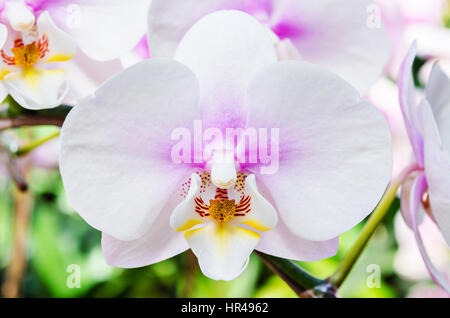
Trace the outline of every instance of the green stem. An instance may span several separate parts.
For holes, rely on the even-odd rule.
[[[398,191],[401,185],[411,173],[420,169],[415,163],[402,171],[397,178],[393,179],[382,198],[364,226],[358,238],[350,250],[345,256],[334,275],[330,278],[332,283],[338,288],[342,285],[348,275],[375,231],[386,215],[395,198]]]
[[[334,289],[328,280],[322,280],[313,276],[306,272],[293,262],[289,260],[269,255],[256,251],[255,252],[266,265],[290,286],[295,291],[298,296],[303,297],[335,297],[334,293]]]
[[[33,150],[38,147],[52,139],[58,137],[60,134],[59,130],[41,139],[36,140],[12,152],[17,157],[26,155]]]

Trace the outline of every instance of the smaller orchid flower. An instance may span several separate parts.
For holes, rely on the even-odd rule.
[[[300,61],[279,61],[273,42],[262,25],[250,15],[239,11],[218,11],[202,18],[187,33],[176,50],[174,59],[151,59],[134,65],[108,81],[93,95],[82,102],[69,113],[62,130],[60,169],[66,191],[73,206],[89,224],[103,232],[102,245],[106,261],[114,266],[127,268],[145,266],[171,257],[191,248],[197,257],[203,273],[212,279],[229,280],[236,278],[245,270],[253,249],[284,258],[311,261],[326,258],[336,253],[339,235],[365,218],[378,202],[391,175],[392,159],[390,134],[384,117],[351,86],[336,75],[314,65]],[[230,129],[235,132],[275,131],[254,143],[246,143],[250,135],[236,133],[229,143],[218,137]],[[269,146],[271,156],[277,156],[276,170],[266,162]],[[205,131],[196,139],[198,120]]]
[[[407,55],[401,67],[399,75],[399,92],[400,102],[405,124],[413,149],[416,164],[418,168],[407,180],[403,185],[401,197],[402,203],[402,213],[406,222],[414,232],[420,251],[430,274],[434,281],[450,293],[450,285],[431,262],[427,254],[418,228],[422,221],[425,213],[436,223],[448,245],[450,244],[450,132],[450,80],[441,70],[437,63],[434,67],[426,90],[425,97],[419,103],[415,89],[412,73],[412,67],[418,45],[414,43]]]
[[[392,49],[390,58],[387,66],[387,70],[391,76],[395,77],[404,57],[413,41],[417,40],[419,45],[418,52],[420,56],[433,57],[442,60],[450,60],[450,30],[444,26],[443,13],[448,2],[447,0],[375,0],[375,3],[379,6],[382,18],[389,34]]]
[[[24,3],[29,10],[33,13],[36,18],[40,16],[43,12],[48,12],[57,26],[63,31],[72,37],[82,52],[92,59],[98,61],[107,61],[119,58],[131,51],[146,33],[148,6],[152,0],[135,0],[131,1],[115,0],[103,0],[99,1],[87,0],[6,0],[7,3],[12,1]]]
[[[106,79],[106,75],[112,74],[109,70],[103,71],[103,66],[94,67],[96,74],[89,72],[92,67],[92,59],[104,61],[118,58],[132,49],[139,41],[145,33],[146,18],[145,14],[150,0],[135,0],[132,4],[114,0],[105,0],[100,3],[82,0],[76,1],[56,0],[52,1],[32,0],[5,0],[0,3],[0,47],[1,51],[0,66],[0,80],[6,89],[1,89],[1,101],[9,94],[23,107],[31,109],[51,108],[57,106],[64,100],[69,89],[69,84],[82,73],[82,82],[89,83],[93,80],[95,84]],[[72,93],[70,98],[90,91],[91,87],[77,85],[76,92]],[[75,54],[77,47],[80,47],[83,53],[81,58],[67,63]],[[107,64],[109,69],[121,70],[112,62]],[[71,68],[70,63],[75,64],[75,71],[68,74],[67,69]],[[79,71],[80,66],[86,70],[85,74]],[[97,27],[100,20],[103,27]],[[117,41],[118,36],[121,40]]]
[[[150,48],[153,57],[171,57],[184,34],[198,19],[207,14],[219,10],[227,9],[240,10],[251,15],[264,25],[276,48],[279,59],[302,59],[323,66],[339,75],[356,88],[361,94],[365,94],[381,73],[389,55],[389,44],[387,34],[380,21],[372,21],[378,19],[370,9],[373,5],[373,0],[347,0],[343,1],[329,0],[211,0],[153,0],[150,7],[148,36]]]
[[[67,35],[55,26],[48,13],[43,13],[37,20],[35,26],[33,21],[25,24],[27,15],[23,14],[23,21],[13,14],[17,11],[12,11],[13,17],[9,20],[14,22],[13,26],[24,31],[23,33],[10,30],[4,25],[0,25],[1,58],[0,63],[0,78],[13,98],[22,106],[31,109],[51,108],[59,105],[68,91],[68,86],[64,70],[58,69],[47,69],[47,63],[67,61],[73,57],[76,51],[76,45]],[[29,29],[25,30],[26,25]]]

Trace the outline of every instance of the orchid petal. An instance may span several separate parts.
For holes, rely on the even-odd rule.
[[[429,256],[426,251],[423,240],[421,234],[419,230],[419,224],[418,219],[421,219],[420,211],[417,207],[419,203],[415,205],[416,209],[411,210],[412,217],[411,219],[412,223],[412,227],[420,253],[424,261],[426,267],[433,281],[449,293],[450,293],[450,287],[449,283],[446,279],[433,264]]]
[[[327,241],[312,241],[306,240],[292,233],[292,231],[287,227],[282,218],[278,217],[278,221],[275,227],[271,230],[263,233],[259,242],[255,249],[267,254],[292,260],[305,261],[312,262],[321,260],[336,255],[339,245],[339,238],[334,238]],[[258,188],[262,196],[270,202],[272,207],[274,200],[269,188],[261,182],[258,182]]]
[[[39,17],[37,21],[37,28],[40,34],[47,36],[48,40],[48,52],[41,62],[63,62],[71,59],[75,54],[77,49],[76,45],[73,41],[70,36],[61,30],[55,25],[48,12],[43,12]]]
[[[311,241],[303,239],[293,234],[280,218],[276,227],[270,231],[266,232],[262,235],[259,243],[255,249],[264,253],[287,259],[310,262],[318,261],[336,255],[339,245],[339,239],[335,238],[327,241]]]
[[[420,173],[419,175],[415,176],[411,176],[402,184],[401,195],[401,212],[404,219],[407,225],[411,228],[413,228],[413,218],[415,218],[414,222],[421,224],[425,212],[421,203],[422,202],[422,198],[428,187],[424,173]],[[417,209],[416,215],[414,214]]]
[[[260,237],[257,233],[231,224],[219,225],[211,223],[203,227],[185,232],[185,237],[192,250],[198,259],[200,267],[204,275],[212,279],[229,281],[234,279],[240,275],[246,268],[249,260],[249,256],[254,249],[258,242]]]
[[[8,39],[8,31],[7,27],[3,24],[0,24],[0,49],[4,49],[3,48]],[[5,76],[11,73],[10,67],[4,63],[3,59],[0,58],[0,80],[2,80],[6,77]]]
[[[289,38],[299,51],[302,58],[309,62],[320,65],[334,72],[351,84],[362,94],[366,94],[371,85],[378,79],[389,56],[389,38],[384,27],[376,23],[370,24],[371,13],[377,19],[376,12],[369,11],[372,1],[368,0],[323,0],[319,1],[274,1],[273,13],[269,24],[271,28],[281,39]]]
[[[430,105],[425,101],[421,107],[424,133],[425,172],[429,188],[429,196],[432,213],[448,245],[450,246],[450,199],[449,195],[450,183],[450,157],[448,152],[443,147],[433,112]]]
[[[189,248],[183,234],[172,230],[169,225],[170,216],[174,208],[179,200],[171,199],[149,229],[141,238],[131,241],[120,241],[107,234],[103,233],[102,238],[102,245],[104,257],[109,265],[122,268],[132,268],[145,266],[159,262],[179,254],[183,252]]]
[[[44,109],[58,107],[66,94],[69,88],[67,81],[65,72],[61,70],[28,69],[21,72],[10,73],[4,80],[4,84],[8,89],[12,97],[22,106],[28,109]]]
[[[200,197],[200,188],[201,180],[197,174],[192,174],[190,180],[190,186],[189,191],[185,199],[174,209],[170,219],[170,227],[176,231],[184,231],[190,229],[195,226],[206,222],[206,220],[199,215],[196,211],[196,206],[195,199]]]
[[[274,207],[270,204],[268,200],[263,197],[259,191],[256,182],[255,176],[256,175],[252,174],[246,177],[245,183],[244,196],[250,196],[250,212],[245,215],[241,217],[237,217],[233,220],[237,223],[244,224],[250,226],[255,229],[259,231],[268,231],[273,229],[277,225],[278,219],[277,213]]]
[[[85,99],[72,110],[66,119],[62,129],[62,144],[60,168],[66,191],[72,204],[82,217],[92,226],[120,240],[127,241],[137,239],[146,233],[168,200],[192,169],[188,164],[176,165],[171,161],[171,134],[176,127],[188,127],[198,115],[198,83],[193,73],[180,63],[168,60],[152,59],[139,63],[120,73],[100,87],[94,96]]]
[[[69,105],[77,105],[80,101],[82,99],[94,93],[97,88],[108,79],[123,70],[120,60],[113,60],[105,62],[96,61],[90,58],[81,51],[78,51],[70,62],[71,63],[61,62],[56,62],[52,64],[58,69],[63,68],[67,73],[67,79],[70,85],[70,89],[62,102]]]
[[[305,239],[319,241],[332,239],[357,224],[373,210],[382,195],[391,176],[392,164],[391,137],[387,123],[383,115],[374,107],[360,98],[359,94],[355,89],[335,75],[314,65],[299,61],[284,61],[268,67],[256,77],[250,85],[247,104],[248,110],[247,127],[270,127],[279,129],[279,170],[273,174],[262,174],[260,178],[270,189],[276,207],[288,228],[295,234]],[[327,200],[323,199],[323,193],[327,193]]]
[[[62,0],[60,1],[50,1],[44,2],[35,9],[39,12],[47,10],[60,28],[73,37],[81,49],[91,58],[102,61],[110,60],[119,57],[132,50],[145,33],[146,29],[147,13],[149,4],[149,0],[135,0],[128,2],[121,0],[99,0],[95,1],[87,0]]]
[[[414,42],[407,54],[400,68],[398,79],[399,93],[399,99],[405,125],[416,159],[419,165],[423,166],[424,161],[423,154],[423,135],[419,129],[420,125],[419,118],[419,109],[414,82],[412,71],[413,64],[417,50],[417,43]]]
[[[398,247],[393,264],[398,274],[402,277],[410,281],[424,281],[430,277],[429,272],[424,262],[417,261],[423,258],[418,247],[413,228],[408,226],[401,215],[396,215],[394,222],[395,236],[397,240]],[[429,216],[425,215],[417,229],[423,239],[423,246],[426,253],[434,267],[447,276],[450,260],[448,257],[448,249],[447,245],[434,221]]]
[[[199,81],[201,89],[200,103],[202,108],[202,116],[205,127],[226,128],[242,127],[244,119],[244,97],[249,82],[257,72],[266,66],[277,62],[276,51],[265,29],[253,18],[247,14],[237,11],[219,11],[204,17],[189,30],[177,48],[175,55],[175,59],[188,66],[195,74]]]
[[[241,7],[242,0],[185,0],[181,1],[177,0],[152,0],[150,7],[148,18],[149,27],[148,32],[148,41],[150,45],[150,50],[153,57],[172,57],[179,43],[185,34],[199,19],[208,14],[218,10],[229,9],[237,9]]]
[[[426,90],[426,98],[431,106],[443,145],[446,151],[450,153],[450,78],[444,73],[439,64],[434,64]]]
[[[3,48],[7,40],[8,36],[8,29],[4,24],[0,24],[0,48]]]

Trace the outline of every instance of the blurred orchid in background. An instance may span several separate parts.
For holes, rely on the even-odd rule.
[[[418,167],[418,171],[414,172],[402,187],[402,213],[406,222],[414,232],[422,256],[433,280],[450,293],[450,286],[446,278],[442,276],[429,259],[423,243],[427,238],[422,238],[418,228],[426,213],[437,224],[446,242],[450,245],[450,199],[448,191],[450,187],[450,132],[448,123],[450,119],[450,79],[444,74],[437,63],[434,67],[428,84],[426,88],[425,97],[419,102],[413,80],[412,69],[417,50],[417,44],[414,43],[408,53],[401,67],[399,74],[399,91],[400,103],[406,128],[413,148],[415,161]]]
[[[393,175],[397,175],[410,161],[412,150],[403,121],[398,100],[398,90],[395,82],[401,64],[409,48],[415,39],[418,43],[418,55],[425,60],[425,65],[420,68],[419,78],[424,82],[428,80],[433,65],[439,60],[441,68],[450,70],[450,31],[446,26],[445,19],[449,17],[450,8],[448,0],[375,0],[374,4],[378,5],[377,11],[380,15],[388,32],[391,45],[390,57],[383,76],[375,83],[368,94],[369,100],[383,112],[388,120],[393,137],[394,164]]]
[[[389,34],[392,47],[390,60],[387,66],[387,73],[396,79],[399,68],[412,42],[417,39],[418,45],[418,55],[425,57],[431,57],[431,65],[433,64],[433,60],[438,59],[444,63],[450,59],[450,31],[445,25],[445,19],[450,7],[448,0],[375,0],[374,2],[379,5],[382,17]]]
[[[397,214],[394,222],[395,228],[395,234],[399,247],[394,259],[394,266],[396,271],[402,278],[420,285],[424,281],[429,280],[430,276],[427,268],[424,262],[417,261],[422,258],[415,239],[414,233],[404,220],[400,214]],[[450,251],[446,243],[435,222],[425,214],[422,223],[418,226],[418,230],[425,239],[423,242],[424,247],[430,259],[436,268],[442,273],[444,277],[450,278]],[[447,297],[450,297],[450,294],[446,293]],[[439,289],[444,293],[446,291]]]
[[[364,94],[380,75],[389,55],[388,36],[381,24],[368,25],[368,9],[373,2],[369,0],[289,0],[285,1],[265,0],[186,0],[181,2],[176,0],[154,0],[151,5],[148,19],[150,28],[148,34],[151,53],[153,57],[171,57],[184,34],[201,16],[222,9],[231,9],[240,10],[252,15],[264,26],[271,37],[280,59],[300,59],[320,65],[336,73]]]
[[[389,131],[385,119],[374,107],[361,99],[358,92],[339,77],[317,66],[301,61],[278,62],[276,50],[268,33],[256,19],[241,11],[218,11],[203,18],[186,33],[174,54],[174,60],[155,59],[137,64],[119,74],[73,110],[64,123],[62,135],[61,174],[71,203],[88,223],[103,232],[103,251],[109,264],[121,267],[140,267],[171,257],[190,247],[198,258],[203,273],[212,279],[231,280],[241,274],[253,249],[286,258],[310,261],[325,258],[335,254],[338,242],[336,237],[365,218],[379,200],[391,175],[391,147]],[[176,164],[170,160],[171,134],[177,127],[189,127],[200,117],[205,127],[223,131],[227,128],[280,127],[280,168],[275,174],[259,174],[260,165],[236,161],[237,148],[222,148],[213,144],[213,158],[194,164]],[[262,148],[246,150],[260,153]],[[220,159],[229,154],[231,161]],[[322,193],[328,193],[325,201]]]
[[[92,76],[89,76],[89,61],[80,67],[85,67],[87,71],[66,75],[66,63],[54,63],[69,61],[74,57],[77,45],[89,58],[101,61],[111,60],[120,57],[133,49],[145,32],[146,20],[145,14],[150,0],[139,0],[126,4],[122,1],[113,0],[93,1],[80,0],[80,1],[5,0],[0,2],[0,44],[1,48],[0,75],[3,84],[1,101],[9,94],[22,106],[29,109],[55,108],[64,100],[69,89],[69,82],[85,82],[84,87],[78,86],[78,96],[71,94],[74,101],[93,91],[92,86],[86,88],[86,82],[92,81]],[[108,66],[110,70],[99,77],[95,74],[94,87],[104,81],[107,77],[120,70],[120,63],[112,66],[111,62]],[[100,20],[103,27],[97,27]],[[115,39],[121,37],[120,42]]]

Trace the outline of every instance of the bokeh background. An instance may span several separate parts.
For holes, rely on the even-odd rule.
[[[231,282],[219,282],[211,280],[201,274],[196,259],[190,251],[165,261],[142,268],[125,270],[108,266],[103,259],[101,247],[101,234],[83,221],[70,205],[65,194],[58,170],[58,138],[53,139],[21,158],[11,157],[9,151],[57,131],[56,127],[34,127],[0,131],[0,283],[2,296],[43,297],[296,297],[295,293],[263,264],[256,255],[252,255],[249,266],[242,276]],[[401,118],[396,87],[396,76],[399,64],[413,38],[419,38],[420,57],[415,61],[415,72],[417,88],[423,87],[434,62],[440,61],[442,68],[450,73],[450,6],[447,0],[377,0],[383,20],[390,34],[392,47],[391,58],[383,76],[367,97],[385,113],[391,127],[394,140],[395,170],[399,169],[408,162],[411,154]],[[399,216],[399,201],[396,200],[384,222],[379,228],[345,283],[339,291],[339,297],[449,297],[444,292],[437,288],[428,276],[411,233]],[[317,277],[325,278],[331,275],[360,232],[364,222],[340,237],[340,248],[337,256],[318,262],[298,264]],[[450,275],[450,252],[431,221],[426,220],[421,229],[430,254],[436,265],[441,271]],[[21,177],[26,181],[29,189],[23,193],[18,190],[17,184]],[[80,271],[80,284],[75,286],[71,280],[74,268]],[[375,285],[372,279],[379,269],[380,283]],[[0,117],[7,111],[2,105]]]

